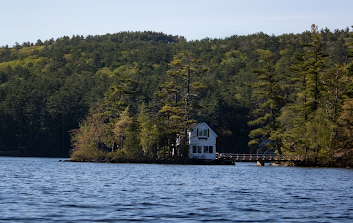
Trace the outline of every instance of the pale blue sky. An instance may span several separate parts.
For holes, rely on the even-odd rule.
[[[26,41],[35,42],[39,39],[44,40],[65,36],[80,35],[103,35],[107,33],[115,33],[123,31],[154,31],[169,34],[183,36],[188,40],[202,39],[207,37],[212,38],[223,38],[235,35],[244,35],[256,33],[261,31],[268,34],[280,35],[284,33],[299,33],[310,29],[311,24],[315,23],[319,28],[340,29],[353,25],[353,0],[297,0],[293,1],[281,0],[180,0],[173,1],[165,0],[57,0],[36,0],[32,1],[24,0],[0,0],[1,11],[0,16],[0,28],[1,32],[0,41],[0,46],[8,45],[13,46],[15,42],[22,43]]]

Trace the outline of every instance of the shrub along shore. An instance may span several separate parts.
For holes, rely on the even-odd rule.
[[[71,155],[72,160],[88,160],[100,157],[111,157],[117,159],[168,159],[177,137],[185,139],[186,130],[195,123],[206,122],[217,134],[217,151],[228,153],[257,153],[259,143],[267,138],[278,154],[306,156],[313,166],[353,166],[353,39],[351,29],[331,30],[313,25],[308,30],[298,34],[268,35],[261,32],[245,36],[233,36],[222,39],[206,39],[190,41],[181,36],[174,36],[153,32],[124,32],[99,36],[65,36],[60,38],[0,47],[0,151],[8,151],[23,156],[67,157]],[[187,157],[186,140],[181,140],[184,144],[180,150],[182,157]]]

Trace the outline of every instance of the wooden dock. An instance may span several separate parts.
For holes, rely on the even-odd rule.
[[[268,154],[245,154],[225,153],[216,153],[217,160],[218,159],[230,159],[234,161],[235,162],[258,162],[258,164],[264,165],[265,162],[277,163],[284,162],[302,163],[306,160],[305,156],[301,155],[288,155]]]

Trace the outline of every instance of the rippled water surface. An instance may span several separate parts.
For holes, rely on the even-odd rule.
[[[248,163],[239,163],[235,166],[156,165],[152,164],[111,164],[58,162],[60,159],[44,158],[20,158],[0,157],[0,222],[125,222],[133,221],[154,222],[200,222],[204,221],[219,222],[353,222],[353,169],[279,167],[258,167]]]

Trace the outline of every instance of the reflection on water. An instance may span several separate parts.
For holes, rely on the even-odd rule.
[[[0,221],[31,222],[50,222],[54,221],[69,222],[122,222],[126,221],[163,222],[197,222],[201,221],[226,222],[353,222],[353,169],[279,167],[257,167],[248,163],[239,163],[235,166],[154,165],[150,164],[105,164],[58,162],[59,159],[35,158],[18,158],[0,157]]]

